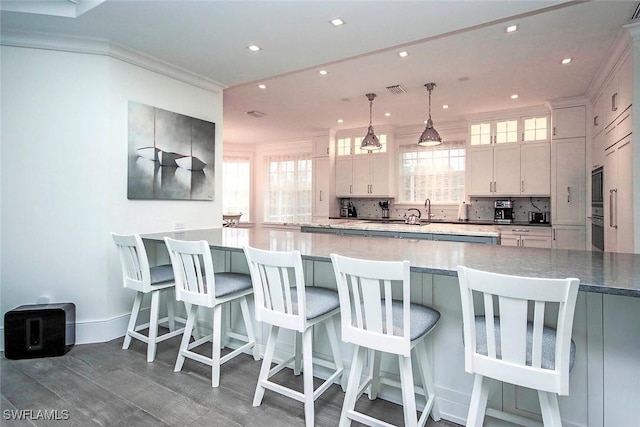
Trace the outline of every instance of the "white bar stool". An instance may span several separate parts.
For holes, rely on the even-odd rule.
[[[267,389],[304,403],[305,421],[307,427],[314,426],[314,401],[336,381],[342,379],[343,367],[336,331],[335,318],[340,312],[338,293],[332,290],[316,287],[306,287],[301,256],[299,251],[285,252],[265,251],[245,246],[244,250],[249,266],[254,288],[257,319],[270,325],[268,339],[252,406],[259,406]],[[271,368],[278,334],[281,329],[295,330],[296,335],[294,356]],[[304,392],[300,393],[269,380],[274,375],[286,367],[290,362],[294,360],[294,373],[299,376],[301,355],[303,360],[303,372]],[[334,362],[313,358],[313,326],[324,324],[329,341]],[[316,389],[313,388],[313,362],[335,371]],[[302,342],[302,356],[300,350],[300,335]]]
[[[132,338],[137,339],[147,344],[147,361],[152,362],[155,358],[158,343],[181,334],[185,328],[175,329],[175,320],[184,324],[186,320],[174,317],[174,309],[175,299],[173,295],[167,296],[167,317],[159,318],[160,293],[172,293],[175,287],[173,271],[170,264],[161,265],[150,267],[144,245],[139,235],[125,235],[110,233],[117,247],[122,269],[123,287],[135,290],[136,293],[122,349],[128,349]],[[137,325],[140,310],[144,297],[148,293],[151,297],[149,322]],[[169,328],[169,333],[158,335],[158,325],[166,322]],[[144,335],[140,331],[148,328],[148,335]]]
[[[498,274],[458,266],[457,270],[461,295],[465,350],[465,371],[475,375],[474,384],[466,426],[481,427],[486,412],[493,416],[517,423],[530,422],[532,420],[499,411],[486,409],[489,387],[488,378],[537,390],[541,408],[544,426],[562,426],[557,395],[569,395],[569,373],[575,357],[575,344],[571,338],[574,313],[580,280],[574,278],[560,279],[533,278]],[[545,311],[552,313],[546,319],[558,318],[553,326],[545,325]],[[474,306],[474,294],[478,307]]]
[[[205,241],[182,241],[164,237],[173,267],[176,287],[176,299],[189,304],[187,320],[174,371],[181,371],[186,357],[212,367],[212,387],[218,387],[220,379],[220,366],[245,351],[251,349],[255,360],[259,358],[252,321],[247,302],[247,296],[253,293],[251,278],[247,274],[223,272],[215,273],[209,244]],[[226,336],[240,340],[246,343],[222,357],[221,353],[222,343],[222,306],[237,300],[239,302],[247,336],[227,331]],[[198,339],[190,343],[190,338],[197,321],[197,312],[200,307],[213,309],[212,334]],[[212,357],[207,357],[193,351],[193,349],[211,341],[212,343]]]
[[[410,265],[408,261],[384,262],[357,259],[331,254],[332,261],[340,296],[342,340],[356,345],[339,426],[349,426],[353,420],[371,426],[392,426],[388,423],[355,410],[356,401],[368,387],[371,401],[376,398],[380,382],[397,385],[397,381],[385,381],[380,376],[380,351],[398,356],[405,426],[425,426],[430,415],[437,422],[440,418],[436,402],[430,364],[424,339],[435,326],[441,314],[432,308],[410,302]],[[419,419],[417,413],[411,353],[414,349],[425,394],[426,404]],[[374,360],[369,374],[362,384],[361,377],[369,350],[374,350]]]

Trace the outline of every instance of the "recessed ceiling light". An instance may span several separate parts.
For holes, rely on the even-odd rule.
[[[343,25],[347,23],[342,19],[343,18],[337,17],[335,18],[334,18],[329,21],[334,27],[338,27]]]
[[[262,89],[266,89],[268,87],[264,84],[260,84],[259,83],[258,88]]]
[[[517,94],[512,94],[511,97],[511,99],[516,99],[520,96]]]
[[[400,51],[402,52],[398,52],[398,56],[400,56],[402,58],[409,56],[409,53],[406,51]]]
[[[325,70],[320,70],[317,72],[321,75],[326,75],[329,73]]]
[[[507,27],[506,27],[505,31],[508,33],[518,32],[519,27],[516,23],[515,25],[511,25]]]
[[[449,107],[449,105],[447,104],[445,104],[441,107],[444,109],[448,109]]]
[[[562,58],[561,64],[566,65],[564,64],[569,64],[572,60],[572,58],[564,58],[563,60]]]
[[[255,45],[250,45],[246,47],[248,48],[247,49],[253,52],[257,52],[261,50],[261,48],[259,46]]]
[[[386,112],[385,115],[386,117],[390,117],[391,115],[391,113],[390,112]]]
[[[343,119],[338,119],[337,122],[339,123],[343,123],[344,122]]]

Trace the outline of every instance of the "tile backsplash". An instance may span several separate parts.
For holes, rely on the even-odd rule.
[[[515,197],[511,198],[505,197],[499,198],[481,197],[471,198],[467,206],[468,221],[492,221],[494,217],[494,201],[499,200],[512,200],[514,204],[514,221],[528,222],[528,211],[539,211],[546,212],[550,211],[550,197]],[[408,209],[416,207],[415,205],[399,204],[394,203],[393,199],[363,199],[354,198],[342,200],[353,203],[356,209],[358,218],[369,219],[382,219],[382,210],[379,203],[385,201],[389,201],[389,219],[402,219]],[[458,205],[437,205],[431,207],[432,219],[457,221],[458,217]],[[426,209],[422,206],[418,207],[426,219]]]

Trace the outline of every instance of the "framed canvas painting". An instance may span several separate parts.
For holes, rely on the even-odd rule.
[[[136,102],[130,101],[128,107],[128,199],[202,200],[213,200],[214,192],[215,123],[195,118]]]

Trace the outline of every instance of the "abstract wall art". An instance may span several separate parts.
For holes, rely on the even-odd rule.
[[[128,199],[200,200],[213,200],[214,192],[215,123],[206,121],[136,102],[130,100],[128,108]]]

